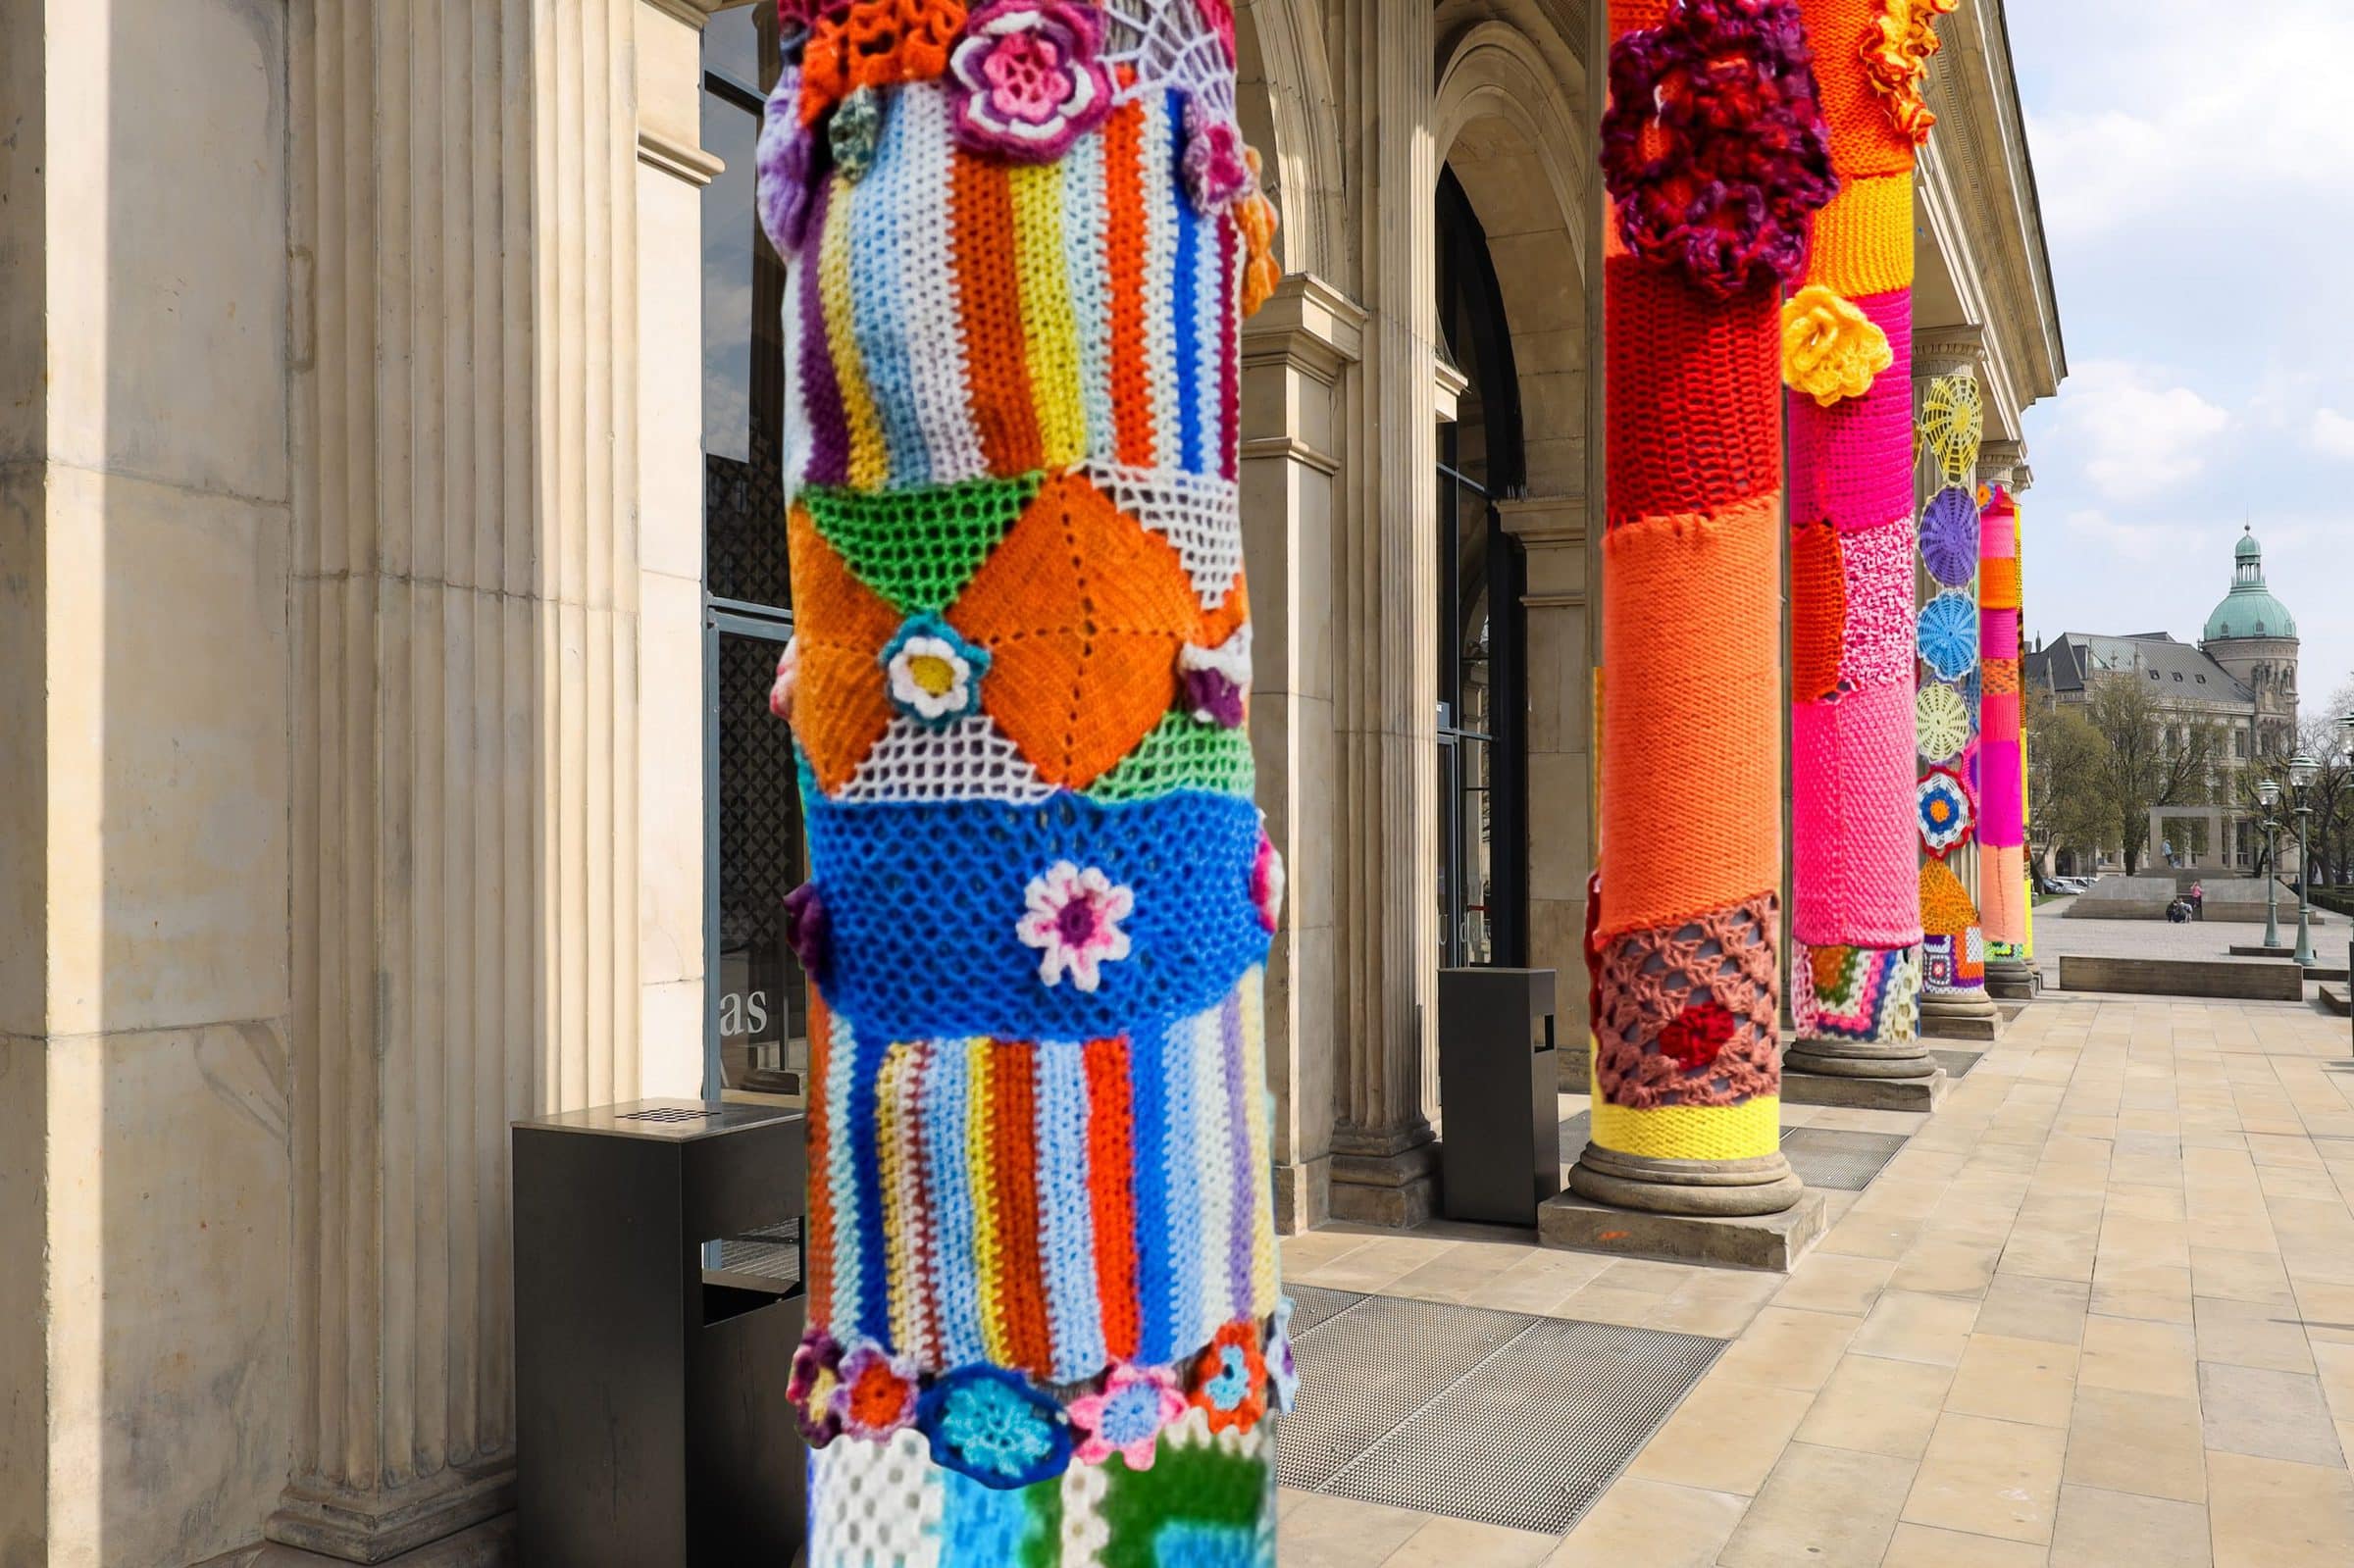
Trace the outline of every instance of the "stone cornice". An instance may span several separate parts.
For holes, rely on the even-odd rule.
[[[661,170],[696,186],[706,185],[726,168],[725,162],[695,144],[679,140],[667,133],[643,125],[639,129],[639,162]]]
[[[1336,384],[1345,369],[1360,360],[1367,311],[1335,286],[1310,273],[1288,274],[1260,310],[1242,326],[1241,358],[1246,368],[1282,362],[1326,384]]]

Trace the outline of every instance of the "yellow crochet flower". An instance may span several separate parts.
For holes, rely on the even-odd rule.
[[[1893,365],[1893,354],[1883,329],[1856,306],[1823,284],[1808,284],[1784,301],[1782,316],[1783,380],[1794,390],[1811,395],[1819,406],[1828,408],[1843,399],[1863,396],[1878,374]]]

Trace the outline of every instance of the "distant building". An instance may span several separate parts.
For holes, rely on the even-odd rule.
[[[2266,585],[2259,542],[2245,530],[2235,545],[2233,579],[2228,591],[2208,618],[2195,648],[2163,632],[2117,635],[2070,632],[2031,650],[2024,662],[2024,679],[2051,691],[2060,703],[2083,703],[2099,682],[2122,679],[2146,681],[2165,711],[2167,744],[2187,745],[2194,726],[2218,725],[2227,735],[2218,768],[2207,781],[2212,805],[2166,806],[2151,811],[2149,861],[2191,869],[2254,871],[2262,854],[2262,835],[2252,815],[2236,807],[2236,777],[2256,761],[2290,757],[2296,744],[2298,637],[2294,618]]]

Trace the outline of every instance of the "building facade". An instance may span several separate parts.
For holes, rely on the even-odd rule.
[[[2212,761],[2194,786],[2195,799],[2149,810],[2147,865],[2254,873],[2267,853],[2257,812],[2247,808],[2246,776],[2253,770],[2277,770],[2296,752],[2298,637],[2294,618],[2266,585],[2260,544],[2248,529],[2234,545],[2232,581],[2193,647],[2165,632],[2113,635],[2068,632],[2039,648],[2026,659],[2025,679],[2063,704],[2082,706],[2105,681],[2144,682],[2159,712],[2163,744],[2177,751],[2193,746],[2194,731],[2213,734]],[[2122,864],[2104,849],[2088,871]],[[2282,857],[2293,865],[2293,844]]]
[[[764,697],[791,617],[776,475],[777,272],[752,220],[750,154],[775,45],[753,7],[707,0],[0,1],[0,1256],[41,1262],[0,1273],[0,1561],[128,1568],[247,1560],[499,1560],[514,1462],[506,1126],[521,1115],[646,1095],[793,1095],[806,1013],[775,906],[800,875],[789,751]],[[1238,10],[1244,127],[1266,155],[1284,283],[1245,331],[1243,503],[1254,613],[1259,803],[1294,880],[1267,975],[1279,1222],[1413,1222],[1436,1200],[1436,977],[1450,964],[1528,964],[1560,971],[1561,1038],[1584,1033],[1580,941],[1593,850],[1602,343],[1595,127],[1603,19],[1593,0],[1258,0]],[[1974,369],[1987,408],[1979,479],[2026,486],[2020,417],[2066,370],[2000,5],[1984,0],[1942,20],[1917,200],[1916,377]]]

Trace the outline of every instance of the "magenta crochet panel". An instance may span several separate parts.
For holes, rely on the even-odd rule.
[[[1776,896],[1768,892],[1676,928],[1633,932],[1604,943],[1599,974],[1602,1010],[1596,1020],[1598,1087],[1609,1103],[1633,1109],[1684,1106],[1730,1107],[1776,1089],[1778,1082],[1775,989],[1777,912]]]
[[[1910,692],[1916,669],[1914,532],[1910,519],[1900,516],[1890,523],[1843,535],[1842,557],[1846,607],[1846,639],[1839,668],[1843,686],[1851,692],[1902,685]]]

